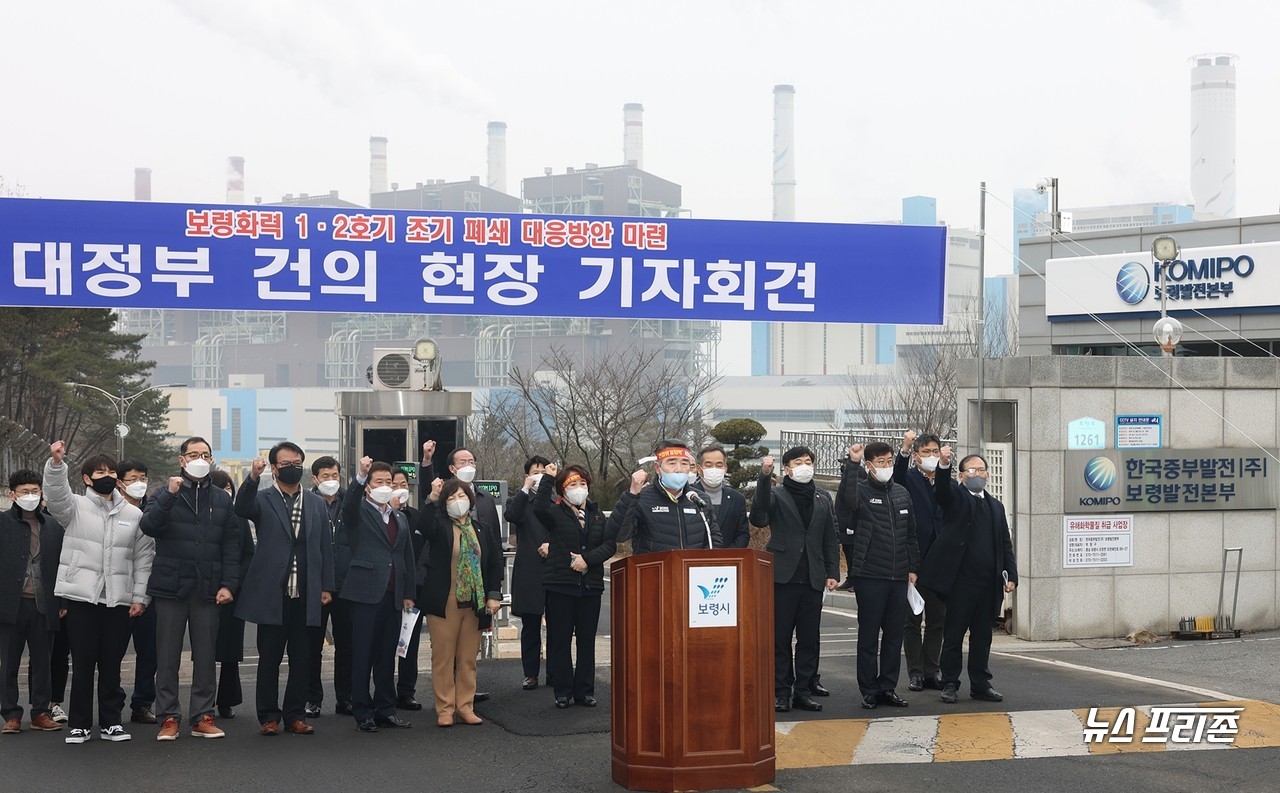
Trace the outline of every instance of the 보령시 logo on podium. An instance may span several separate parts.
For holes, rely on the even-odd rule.
[[[738,598],[737,567],[731,566],[711,567],[694,567],[689,569],[688,599],[689,603],[689,627],[737,627]]]

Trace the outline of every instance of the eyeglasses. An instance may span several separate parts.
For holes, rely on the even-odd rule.
[[[192,461],[199,459],[202,459],[206,461],[213,461],[213,454],[208,453],[189,452],[182,455],[184,459]]]
[[[988,468],[984,467],[981,468],[971,467],[964,470],[967,475],[984,475],[988,473]]]
[[[292,468],[303,468],[303,464],[302,461],[297,461],[293,462],[280,462],[276,464],[279,469]]]

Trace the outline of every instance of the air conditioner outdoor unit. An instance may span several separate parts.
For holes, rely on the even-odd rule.
[[[423,365],[413,359],[412,350],[399,349],[375,348],[372,375],[373,390],[423,390],[426,386],[424,369]]]

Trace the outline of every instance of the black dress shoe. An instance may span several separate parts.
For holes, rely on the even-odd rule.
[[[218,712],[219,718],[226,719],[231,719],[235,717],[234,709],[229,706],[218,706]]]
[[[487,701],[491,698],[491,692],[476,692],[473,698],[473,702],[476,703]]]
[[[943,688],[940,698],[942,702],[949,704],[954,704],[958,701],[957,688],[954,686],[948,685]]]
[[[358,722],[357,729],[362,732],[367,732],[371,733],[380,731],[378,725],[374,719],[370,718]]]
[[[923,690],[925,684],[923,676],[911,676],[908,686],[908,690],[914,692]]]
[[[861,708],[869,710],[875,710],[878,706],[878,701],[876,696],[871,694],[863,696],[861,703]]]
[[[933,676],[924,678],[924,687],[927,688],[941,691],[945,688],[940,673]]]
[[[851,591],[853,587],[852,577],[847,577],[845,581],[836,588],[841,591]]]
[[[1001,693],[992,688],[988,688],[983,690],[971,691],[971,697],[974,699],[992,702],[1001,702],[1004,698]]]
[[[895,690],[881,691],[878,698],[879,702],[890,706],[903,708],[909,706],[909,703],[896,694]]]
[[[376,726],[380,728],[409,728],[413,725],[410,722],[403,720],[396,715],[382,717],[378,717],[374,719]]]
[[[802,710],[816,712],[822,710],[822,705],[807,695],[805,696],[797,696],[792,699],[792,707]]]
[[[525,677],[522,684],[522,689],[527,691],[536,689],[540,686],[537,677],[534,677]]]
[[[777,697],[775,700],[775,712],[791,712],[791,704],[789,698],[785,697]]]
[[[396,708],[401,710],[416,711],[420,711],[423,709],[423,705],[410,695],[410,697],[397,698]]]
[[[570,704],[569,698],[565,697],[557,697],[555,700],[555,707],[558,709],[567,709]]]
[[[338,701],[335,707],[335,712],[340,715],[352,715],[353,711],[352,704],[348,701]]]
[[[810,685],[809,689],[812,696],[828,697],[832,694],[828,689],[819,682],[815,681]]]
[[[304,711],[306,718],[318,718],[321,714],[321,707],[317,704],[309,702],[305,704]]]
[[[584,696],[586,697],[575,698],[575,703],[578,705],[588,707],[596,707],[598,703],[596,698],[593,696]]]

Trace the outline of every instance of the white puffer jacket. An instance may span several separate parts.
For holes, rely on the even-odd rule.
[[[154,540],[140,531],[141,511],[124,500],[117,490],[109,503],[97,495],[76,495],[71,491],[66,464],[55,467],[51,458],[44,467],[43,488],[49,511],[65,528],[55,593],[59,597],[90,603],[98,603],[105,586],[106,604],[111,607],[150,603],[147,586],[155,550]]]

